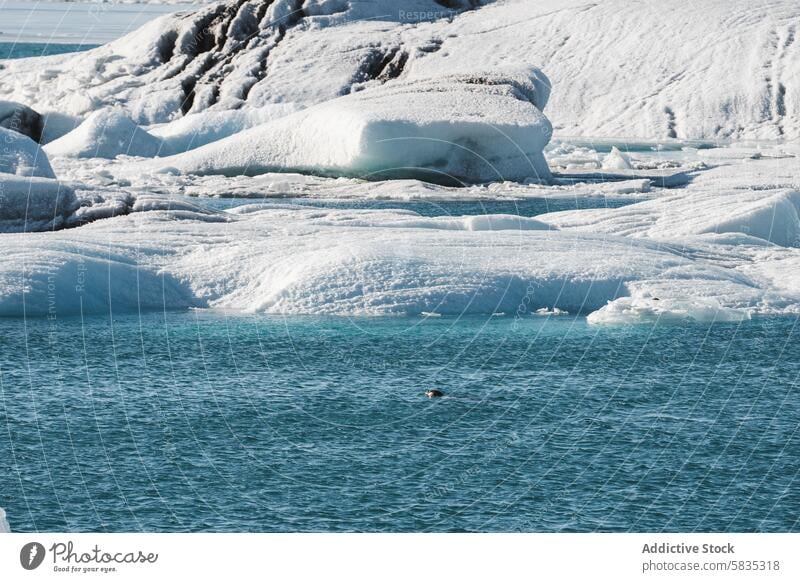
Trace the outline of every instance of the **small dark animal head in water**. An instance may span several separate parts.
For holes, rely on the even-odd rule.
[[[441,397],[445,394],[439,390],[435,389],[429,389],[425,391],[425,395],[429,398],[436,398]]]

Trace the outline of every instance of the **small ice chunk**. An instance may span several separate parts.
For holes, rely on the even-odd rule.
[[[160,154],[164,147],[161,139],[152,135],[134,123],[121,109],[103,109],[93,113],[77,128],[45,146],[45,150],[52,156],[84,158],[102,158],[113,159],[120,155],[147,157],[154,157]]]
[[[672,323],[691,322],[700,323],[723,322],[739,322],[751,319],[748,311],[724,307],[716,299],[699,297],[670,299],[651,297],[622,297],[608,303],[600,309],[590,314],[587,318],[588,323],[595,324],[615,325],[647,323]]]
[[[503,214],[490,214],[486,215],[474,215],[463,218],[464,229],[470,231],[488,231],[511,230],[554,230],[555,227],[532,218]]]
[[[28,137],[18,132],[0,127],[0,174],[10,174],[19,176],[36,177],[55,179],[55,175],[47,156],[39,145]]]
[[[555,316],[568,315],[568,311],[563,310],[556,307],[552,308],[545,308],[547,307],[538,309],[534,313],[534,315],[541,316]]]
[[[78,206],[74,190],[56,180],[43,178],[12,176],[0,173],[0,232],[36,231],[62,227],[66,219]]]
[[[602,169],[607,170],[627,170],[632,169],[632,165],[628,156],[622,152],[615,146],[613,146],[609,154],[607,154],[603,162]]]

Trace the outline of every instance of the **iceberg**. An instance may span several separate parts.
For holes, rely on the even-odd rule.
[[[524,85],[512,77],[499,74],[459,76],[391,83],[338,98],[256,127],[184,154],[160,160],[151,168],[156,171],[198,174],[253,175],[276,171],[286,171],[376,179],[419,178],[451,184],[524,179],[547,180],[551,176],[542,152],[552,133],[551,125],[536,104],[546,102],[546,97],[538,93],[532,79],[542,79],[542,74],[535,70]],[[135,166],[133,172],[143,171]]]
[[[645,240],[550,230],[536,220],[490,215],[483,217],[423,217],[409,211],[339,210],[264,203],[247,205],[225,213],[225,220],[195,212],[163,209],[100,220],[73,230],[50,233],[46,238],[32,238],[27,235],[4,235],[7,259],[0,267],[0,316],[43,315],[53,308],[51,291],[55,288],[58,314],[205,307],[280,314],[383,315],[398,314],[531,313],[541,308],[587,314],[636,291],[641,284],[660,289],[664,298],[687,293],[686,281],[704,281],[696,294],[717,299],[721,305],[753,307],[764,294],[754,280],[738,272],[684,256],[685,252]]]
[[[163,147],[162,140],[152,135],[138,126],[120,109],[103,109],[93,113],[75,129],[44,146],[44,150],[51,156],[94,158],[114,158],[120,155],[144,157],[154,157],[160,154]]]
[[[57,180],[47,156],[39,145],[27,136],[17,132],[0,127],[0,188],[0,232],[53,229],[62,227],[67,217],[78,205],[73,189]]]

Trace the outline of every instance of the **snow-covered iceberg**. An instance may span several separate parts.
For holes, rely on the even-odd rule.
[[[161,139],[152,135],[137,125],[120,109],[103,109],[93,113],[80,125],[70,132],[44,146],[44,150],[51,156],[94,158],[114,158],[120,155],[144,157],[154,157],[162,153],[163,144]]]
[[[63,226],[69,215],[78,208],[78,202],[73,189],[55,179],[30,178],[0,174],[0,232],[36,231],[57,229]]]
[[[47,156],[39,145],[26,135],[0,127],[0,232],[29,230],[34,231],[61,227],[69,214],[78,206],[73,189],[57,180]]]
[[[551,126],[537,105],[546,103],[544,76],[533,69],[520,78],[504,74],[462,75],[387,84],[326,102],[176,157],[159,160],[157,170],[199,174],[249,175],[281,170],[328,175],[341,175],[374,179],[421,177],[430,181],[452,183],[533,179],[546,180],[550,174],[542,153],[551,136]]]
[[[47,156],[36,142],[21,133],[0,127],[0,174],[46,178],[54,179],[55,175]]]

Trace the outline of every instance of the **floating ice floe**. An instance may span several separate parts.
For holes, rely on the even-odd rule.
[[[605,306],[589,315],[586,320],[592,324],[618,325],[623,324],[656,323],[682,323],[691,322],[700,323],[741,322],[751,319],[750,313],[746,310],[723,307],[718,300],[711,298],[686,298],[662,300],[655,297],[623,297],[610,302]]]
[[[767,170],[767,175],[761,178],[756,171],[759,166],[752,163],[740,168],[725,166],[709,170],[697,177],[692,185],[625,208],[583,210],[552,213],[537,218],[562,229],[575,229],[583,232],[600,233],[668,240],[679,240],[683,237],[727,233],[737,233],[783,246],[796,246],[800,240],[800,185],[795,182],[770,184],[768,171],[772,163],[761,161],[761,171]],[[726,187],[724,176],[737,174],[739,187]],[[784,171],[790,175],[793,169],[799,169],[797,162],[784,163]],[[727,181],[736,185],[737,179]]]
[[[68,216],[79,207],[73,188],[52,179],[14,176],[0,173],[0,232],[36,231],[57,229],[62,227]]]
[[[42,230],[61,227],[65,219],[78,206],[73,189],[58,181],[46,155],[38,144],[25,135],[0,127],[0,232],[28,230]]]
[[[63,313],[211,307],[271,313],[364,315],[405,314],[516,313],[521,304],[533,311],[542,307],[586,314],[628,294],[638,282],[661,287],[665,296],[684,293],[686,280],[704,280],[703,296],[743,306],[754,306],[763,293],[750,278],[735,271],[692,259],[652,241],[543,230],[453,229],[451,221],[396,211],[351,211],[272,205],[250,205],[221,222],[213,215],[153,211],[98,221],[75,230],[56,232],[38,240],[22,235],[4,235],[7,261],[0,265],[0,315],[31,315],[42,315],[54,308]]]

